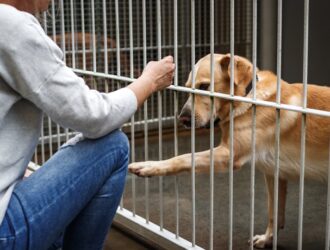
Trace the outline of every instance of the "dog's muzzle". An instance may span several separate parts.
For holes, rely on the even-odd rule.
[[[182,110],[179,116],[178,117],[179,121],[187,128],[190,128],[191,126],[191,112],[190,112],[186,110]]]
[[[182,112],[179,116],[178,118],[180,122],[184,125],[185,128],[191,128],[191,113],[189,112]],[[214,125],[217,126],[219,124],[220,120],[217,116],[214,121]],[[202,127],[202,128],[206,128],[209,129],[210,127],[210,120],[207,124]]]

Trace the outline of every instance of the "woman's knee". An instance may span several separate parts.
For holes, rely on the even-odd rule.
[[[110,144],[116,147],[116,148],[120,148],[123,152],[123,153],[128,155],[130,150],[129,141],[127,135],[119,129],[112,132],[106,136],[109,141],[107,142]]]

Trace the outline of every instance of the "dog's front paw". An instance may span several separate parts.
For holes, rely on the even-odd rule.
[[[160,162],[154,161],[149,161],[145,162],[138,162],[132,163],[128,166],[129,172],[130,172],[137,175],[138,176],[143,177],[147,177],[156,176],[165,175],[165,172],[163,168],[161,168],[160,164],[159,166]]]
[[[273,241],[271,236],[264,234],[262,235],[255,235],[253,238],[253,246],[260,249],[271,248],[272,246],[272,241]]]

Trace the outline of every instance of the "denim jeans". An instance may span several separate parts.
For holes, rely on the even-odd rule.
[[[70,249],[85,250],[95,250],[102,249],[104,241],[118,206],[124,187],[129,157],[129,146],[127,138],[122,132],[117,130],[104,137],[95,140],[87,139],[80,141],[75,144],[66,144],[45,163],[43,167],[29,177],[23,180],[16,186],[3,222],[0,227],[0,250],[45,250],[60,247],[64,250]],[[56,242],[61,244],[56,246]]]

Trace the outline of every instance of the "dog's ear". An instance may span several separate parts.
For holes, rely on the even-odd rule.
[[[239,56],[234,56],[234,82],[236,85],[243,84],[245,85],[251,82],[253,71],[252,73],[253,66],[251,62],[244,58]],[[229,78],[231,77],[230,68],[230,62],[231,56],[229,53],[220,59],[220,63],[221,69],[223,74],[226,74]]]

